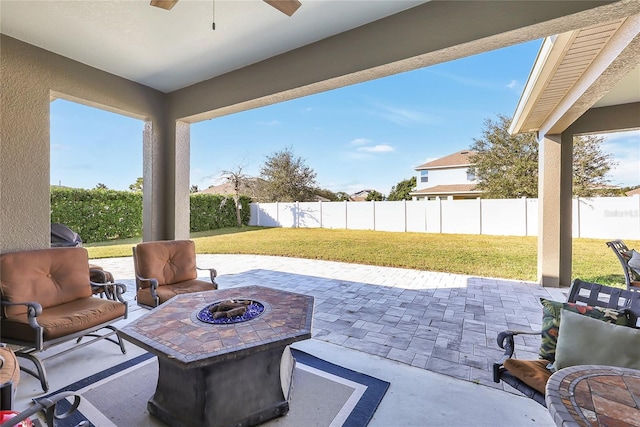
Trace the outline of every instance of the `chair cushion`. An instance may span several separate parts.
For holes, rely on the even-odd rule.
[[[0,255],[0,292],[2,299],[12,302],[37,302],[44,308],[52,307],[79,299],[91,297],[92,291],[89,282],[88,256],[86,248],[75,247],[71,248],[57,248],[6,253]],[[27,306],[3,307],[2,317],[13,316],[27,312]]]
[[[627,316],[623,315],[616,309],[579,305],[575,303],[568,303],[553,301],[541,298],[541,302],[543,306],[542,327],[542,336],[541,345],[539,353],[540,358],[553,362],[555,361],[555,354],[561,316],[561,310],[564,309],[610,323],[616,323],[622,325],[626,325],[627,321]]]
[[[192,280],[197,278],[195,247],[194,242],[189,240],[178,240],[174,241],[167,241],[147,242],[141,243],[136,246],[137,273],[140,277],[157,279],[159,286]],[[148,286],[148,284],[143,283],[142,286]]]
[[[636,369],[640,369],[640,358],[638,354],[640,350],[640,330],[631,327],[609,324],[564,310],[561,317],[560,329],[562,333],[557,342],[555,369],[561,369],[569,366],[590,364],[615,366]]]
[[[171,285],[159,286],[157,290],[157,294],[160,300],[160,305],[176,295],[195,292],[210,291],[215,289],[212,283],[210,282],[195,279]],[[151,296],[150,288],[138,289],[137,295],[138,303],[151,306],[155,305],[153,298]]]
[[[548,380],[552,373],[546,366],[550,363],[548,360],[541,359],[537,360],[530,360],[508,359],[504,361],[503,366],[514,376],[529,386],[541,393],[545,395],[545,387]]]
[[[117,301],[89,297],[46,309],[37,318],[38,323],[43,327],[43,337],[45,341],[55,339],[91,328],[124,316],[126,311],[126,305]],[[2,330],[3,336],[16,340],[33,342],[35,338],[35,330],[30,327],[25,313],[2,320]]]
[[[15,355],[12,350],[8,347],[0,347],[0,384],[3,384],[11,382],[13,385],[14,391],[17,386],[19,382],[20,378],[20,371],[18,362]]]

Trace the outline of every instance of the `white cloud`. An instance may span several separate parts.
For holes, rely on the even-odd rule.
[[[437,120],[434,117],[419,111],[405,108],[401,108],[389,106],[381,106],[382,111],[375,112],[374,114],[386,120],[396,124],[405,126],[416,123],[420,124],[429,123],[433,123]]]
[[[518,81],[514,79],[515,80],[512,80],[505,86],[510,89],[514,89],[518,88]]]
[[[348,143],[351,145],[365,145],[370,143],[373,142],[372,140],[364,138],[357,138],[352,140]]]
[[[373,153],[391,152],[396,150],[393,147],[387,144],[380,144],[373,146],[368,146],[360,147],[359,146],[358,151]]]
[[[55,144],[51,144],[51,149],[59,151],[68,150],[70,147],[66,145],[57,143],[53,143]]]

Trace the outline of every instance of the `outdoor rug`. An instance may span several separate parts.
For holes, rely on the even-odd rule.
[[[263,424],[268,427],[335,426],[360,427],[368,424],[389,386],[388,382],[336,365],[299,350],[292,349],[296,364],[288,414]],[[158,369],[156,357],[148,353],[81,380],[51,394],[63,391],[75,391],[82,395],[82,401],[78,410],[70,417],[57,421],[56,427],[72,427],[84,420],[90,421],[89,426],[102,427],[164,427],[165,425],[147,412],[147,401],[155,391]],[[67,408],[66,401],[59,404],[59,411]]]

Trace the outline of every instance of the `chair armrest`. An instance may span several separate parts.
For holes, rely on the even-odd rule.
[[[108,299],[117,300],[124,303],[125,301],[122,296],[126,291],[126,285],[119,283],[110,283],[112,282],[102,283],[90,282],[92,287],[100,287],[104,289]]]
[[[42,314],[42,307],[39,303],[35,302],[11,302],[3,300],[0,303],[4,306],[14,306],[23,305],[27,306],[27,314],[30,326],[35,329],[40,328],[40,326],[37,321],[36,317]]]
[[[100,276],[102,280],[102,281],[98,283],[101,285],[107,283],[112,283],[112,282],[109,278],[108,274],[104,270],[96,268],[89,268],[90,274],[96,274]]]
[[[196,269],[199,270],[207,270],[209,271],[210,279],[216,290],[217,288],[218,290],[218,285],[215,279],[217,276],[217,270],[213,268],[201,268],[196,266]]]
[[[53,427],[56,419],[65,419],[78,409],[82,397],[74,392],[67,391],[69,392],[62,392],[52,396],[38,399],[33,399],[34,404],[26,410],[21,412],[7,422],[3,423],[0,427],[10,427],[18,425],[22,421],[36,414],[41,411],[45,412],[45,421],[48,427]],[[56,413],[56,407],[58,402],[67,398],[72,396],[74,400],[69,409],[63,413]],[[89,425],[83,422],[75,426]]]
[[[146,278],[136,275],[136,279],[138,283],[145,282],[149,282],[150,286],[150,291],[153,298],[158,298],[157,293],[156,291],[158,287],[158,280],[154,278]]]
[[[493,368],[494,382],[499,382],[500,374],[504,361],[513,357],[515,350],[514,336],[519,335],[541,335],[542,331],[529,331],[507,330],[506,331],[500,332],[497,337],[497,343],[499,347],[505,350],[505,351],[501,358],[493,364]]]

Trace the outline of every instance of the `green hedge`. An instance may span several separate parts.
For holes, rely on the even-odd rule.
[[[232,227],[237,226],[235,207],[233,197],[229,196],[206,194],[192,194],[190,197],[190,207],[191,211],[190,218],[190,231],[194,232],[199,231],[203,231],[227,227]],[[249,221],[251,199],[241,195],[240,202],[242,207],[241,212],[242,225],[247,225]]]
[[[63,223],[80,235],[85,243],[140,237],[142,233],[142,193],[138,192],[97,189],[89,190],[51,187],[51,222]],[[190,206],[191,210],[190,227],[191,231],[204,231],[224,227],[237,226],[233,198],[217,195],[199,194],[190,196]],[[243,225],[248,225],[250,213],[250,198],[242,196],[240,201],[242,206],[241,216]]]

